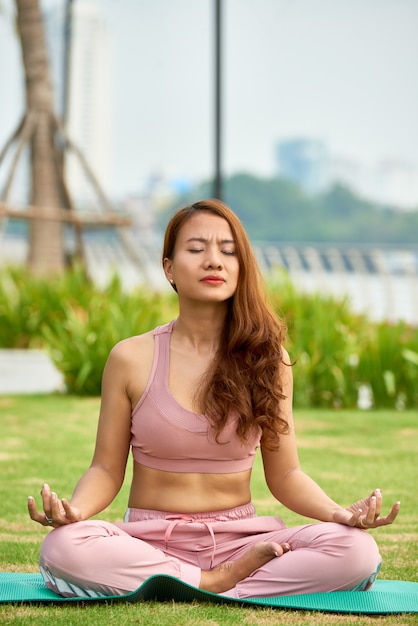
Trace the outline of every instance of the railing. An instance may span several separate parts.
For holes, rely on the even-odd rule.
[[[307,292],[320,292],[330,294],[338,298],[348,297],[353,310],[366,314],[373,319],[393,321],[401,319],[418,326],[418,246],[393,246],[330,244],[291,244],[287,243],[269,244],[255,242],[254,246],[260,266],[265,274],[278,267],[285,267],[297,289]]]
[[[262,271],[266,275],[279,266],[285,268],[297,289],[309,292],[322,292],[338,297],[348,297],[355,311],[367,313],[372,319],[393,321],[402,319],[418,326],[418,246],[392,246],[303,243],[274,243],[254,242],[253,246]],[[145,238],[125,228],[123,239],[116,230],[111,236],[85,235],[85,249],[89,272],[98,285],[106,284],[114,272],[118,273],[127,291],[144,283],[158,291],[169,289],[160,264],[161,240],[154,237]],[[23,263],[26,257],[27,245],[24,239],[5,235],[0,244],[0,265],[8,262]]]

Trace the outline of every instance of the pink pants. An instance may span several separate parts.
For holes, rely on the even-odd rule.
[[[186,515],[135,509],[128,509],[125,522],[119,523],[91,520],[68,525],[55,529],[46,536],[41,549],[40,567],[47,586],[63,596],[93,597],[124,594],[135,590],[149,577],[156,574],[168,574],[198,587],[202,570],[208,570],[221,562],[239,559],[257,540],[291,544],[291,551],[280,557],[272,560],[222,595],[238,598],[286,595],[327,591],[368,589],[378,573],[381,561],[376,543],[368,533],[362,530],[334,523],[316,523],[287,529],[281,519],[274,517],[257,517],[252,503],[234,509],[211,513]]]

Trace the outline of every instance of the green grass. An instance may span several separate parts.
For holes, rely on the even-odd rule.
[[[386,511],[393,500],[402,500],[401,513],[394,525],[373,531],[384,560],[381,578],[418,581],[418,537],[417,520],[418,498],[416,488],[418,481],[418,417],[415,412],[334,410],[297,410],[296,421],[302,466],[338,502],[347,505],[369,493],[375,486],[383,490]],[[2,396],[0,400],[0,571],[36,572],[40,544],[47,530],[31,522],[26,511],[27,495],[35,495],[39,501],[40,486],[47,480],[60,496],[70,496],[75,483],[90,461],[93,450],[99,404],[99,399],[58,396]],[[0,605],[0,624],[32,624],[35,619],[45,626],[60,624],[79,626],[87,624],[108,626],[113,624],[180,625],[204,624],[210,626],[234,624],[259,626],[285,623],[290,625],[327,624],[383,625],[416,624],[416,615],[377,617],[337,615],[310,612],[213,606],[204,604],[158,603],[151,602],[132,605],[22,606]],[[259,514],[277,514],[289,525],[300,522],[300,517],[284,509],[274,501],[264,484],[260,460],[257,459],[253,477],[253,499]],[[121,519],[126,506],[129,481],[129,468],[126,483],[116,500],[102,516],[111,521]]]

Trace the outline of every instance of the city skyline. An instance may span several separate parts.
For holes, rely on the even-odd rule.
[[[276,172],[275,147],[278,142],[300,137],[324,142],[332,156],[373,168],[384,162],[403,164],[416,173],[418,169],[418,121],[418,88],[415,77],[418,54],[418,41],[414,32],[418,16],[418,4],[412,0],[354,0],[350,3],[332,0],[229,0],[223,3],[224,48],[223,101],[223,168],[226,175],[241,171],[272,177]],[[112,85],[111,118],[112,151],[109,180],[104,182],[107,193],[119,197],[138,192],[150,176],[158,173],[181,184],[212,177],[214,171],[213,2],[186,0],[138,0],[89,0],[101,8],[111,34],[113,60],[109,65],[109,79]],[[8,91],[0,106],[0,147],[11,133],[23,111],[23,81],[18,44],[10,22],[11,0],[3,0],[5,14],[0,20],[0,82]],[[41,5],[46,9],[60,4],[59,0],[45,0]]]

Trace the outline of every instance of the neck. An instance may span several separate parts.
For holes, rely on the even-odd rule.
[[[221,310],[219,306],[213,308],[205,307],[205,310],[187,310],[181,309],[173,330],[173,337],[178,339],[198,351],[210,351],[214,352],[218,349],[226,318],[226,307]]]

